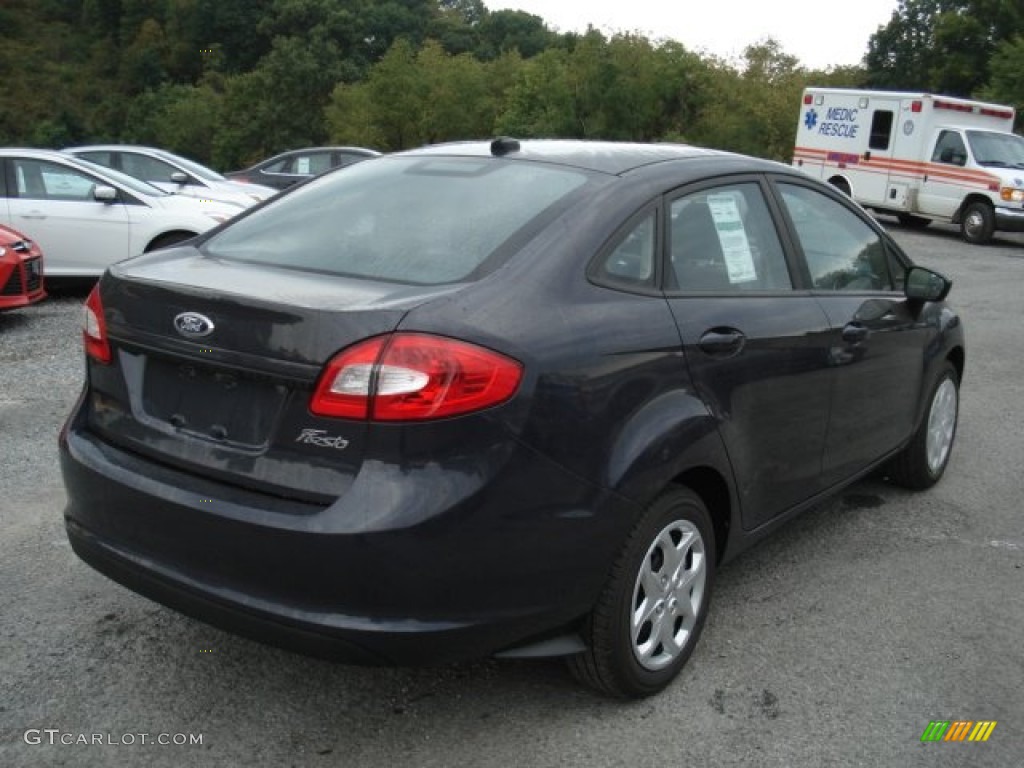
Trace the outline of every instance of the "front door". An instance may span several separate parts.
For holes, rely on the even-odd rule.
[[[16,157],[9,159],[10,171],[8,178],[8,216],[12,226],[39,244],[46,260],[46,271],[53,275],[99,273],[108,263],[128,257],[130,248],[130,222],[124,205],[119,202],[108,203],[95,200],[92,192],[101,181],[69,166],[46,160]]]
[[[896,448],[911,434],[921,388],[922,366],[920,328],[902,290],[902,266],[884,237],[860,214],[815,189],[795,183],[779,182],[777,186],[806,262],[811,286],[830,323],[828,358],[833,371],[830,420],[823,463],[824,485],[832,485],[859,473],[885,453]]]

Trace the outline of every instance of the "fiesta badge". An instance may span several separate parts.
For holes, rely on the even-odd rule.
[[[190,338],[199,338],[207,336],[214,330],[214,323],[207,316],[194,312],[185,312],[177,315],[174,319],[174,325],[177,331],[183,336]]]

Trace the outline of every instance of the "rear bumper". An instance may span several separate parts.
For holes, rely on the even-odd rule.
[[[61,436],[61,464],[69,499],[65,515],[68,538],[80,558],[115,581],[176,610],[232,632],[308,654],[355,663],[414,664],[446,662],[488,655],[571,625],[593,605],[628,530],[634,511],[629,503],[585,483],[518,445],[494,477],[465,478],[366,465],[364,486],[377,489],[374,495],[351,492],[325,508],[293,502],[246,504],[255,494],[181,473],[106,444],[84,429],[78,408]],[[387,504],[407,505],[412,515],[404,519]],[[461,484],[457,500],[450,491]]]

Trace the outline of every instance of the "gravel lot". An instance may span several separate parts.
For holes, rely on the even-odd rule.
[[[886,222],[913,258],[955,278],[951,301],[966,319],[968,351],[958,442],[945,480],[928,494],[912,495],[876,480],[860,482],[722,570],[705,636],[680,679],[656,699],[626,704],[603,699],[574,684],[559,662],[483,662],[433,669],[363,669],[312,660],[230,636],[150,603],[97,574],[74,557],[63,534],[64,497],[56,460],[56,434],[79,389],[83,372],[78,331],[82,290],[57,295],[38,307],[0,314],[0,643],[0,766],[393,766],[616,766],[627,765],[882,766],[1021,766],[1024,753],[1024,492],[1024,343],[1024,236],[1005,236],[987,249],[965,245],[945,227],[915,233]],[[988,744],[922,744],[919,736],[932,720],[998,720]],[[202,745],[153,745],[159,734],[200,736]],[[58,729],[38,734],[42,744],[26,744],[27,729]],[[104,744],[60,744],[94,736],[99,734]]]

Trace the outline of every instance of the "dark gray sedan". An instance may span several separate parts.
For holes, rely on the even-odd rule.
[[[367,663],[437,662],[483,655],[567,657],[580,679],[618,696],[647,696],[669,684],[691,655],[706,620],[717,568],[792,517],[880,467],[899,484],[922,490],[939,481],[951,457],[966,356],[962,321],[945,300],[951,281],[912,262],[872,219],[838,191],[780,164],[685,146],[502,140],[431,147],[377,158],[324,175],[187,244],[111,266],[87,301],[84,329],[88,382],[60,438],[69,540],[83,560],[138,592],[219,626],[307,652]]]

